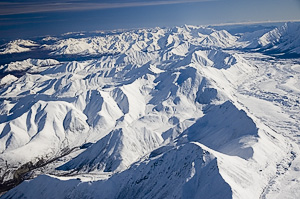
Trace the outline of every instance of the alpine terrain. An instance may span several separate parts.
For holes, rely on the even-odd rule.
[[[55,198],[152,199],[156,198],[247,199],[300,198],[300,23],[290,22],[283,24],[244,25],[238,26],[192,26],[186,25],[182,27],[71,33],[55,36],[38,37],[28,40],[19,39],[5,43],[0,47],[0,198],[37,198]]]

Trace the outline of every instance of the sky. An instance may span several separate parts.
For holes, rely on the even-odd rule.
[[[228,23],[248,23],[264,21],[289,21],[300,20],[300,0],[185,0],[99,0],[0,0],[0,39],[12,39],[46,35],[56,35],[68,32],[125,29],[155,27],[169,27],[186,24],[193,25],[206,25]]]

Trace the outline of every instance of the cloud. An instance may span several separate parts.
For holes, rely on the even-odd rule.
[[[18,0],[20,1],[0,2],[0,15],[10,15],[30,13],[52,12],[59,11],[72,11],[89,10],[104,9],[119,8],[130,7],[151,6],[160,5],[179,4],[188,3],[201,2],[216,1],[214,0],[160,0],[138,1],[108,1],[109,0],[98,2],[100,1],[91,1],[93,0],[85,1],[77,0],[49,1],[38,1],[34,0],[28,1],[22,1]]]

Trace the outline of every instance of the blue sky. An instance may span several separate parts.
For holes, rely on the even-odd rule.
[[[0,0],[0,39],[6,39],[23,38],[41,35],[52,35],[75,31],[87,31],[117,29],[125,29],[145,27],[166,26],[171,27],[171,26],[187,24],[196,25],[202,25],[226,23],[241,23],[263,21],[281,21],[300,20],[300,0],[188,0],[186,1],[180,0],[100,0],[43,0]]]

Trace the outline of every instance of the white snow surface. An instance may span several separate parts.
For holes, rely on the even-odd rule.
[[[29,40],[18,39],[10,42],[5,45],[3,49],[2,47],[0,50],[0,54],[7,54],[18,53],[30,51],[32,47],[36,47],[39,45],[36,42]]]
[[[0,94],[0,170],[2,181],[12,180],[17,169],[29,162],[35,164],[42,160],[50,162],[30,172],[31,179],[24,182],[2,195],[1,198],[239,198],[300,198],[300,181],[299,134],[300,58],[290,59],[281,59],[260,53],[245,51],[243,49],[260,42],[262,46],[273,45],[282,46],[290,41],[284,38],[294,37],[300,24],[286,24],[267,33],[263,31],[241,36],[232,35],[225,30],[217,31],[212,28],[189,26],[166,28],[143,29],[90,37],[59,39],[42,47],[51,50],[51,55],[101,55],[101,57],[80,61],[65,61],[29,59],[4,65],[0,68],[6,72],[27,71],[23,76],[17,78],[10,74],[1,79]],[[297,48],[291,44],[288,48],[293,53],[298,53]]]
[[[32,59],[31,58],[21,61],[11,62],[11,63],[0,66],[0,70],[4,70],[4,72],[22,71],[25,71],[32,68],[34,69],[45,66],[50,66],[59,64],[60,63],[56,60],[52,59],[43,59],[45,60],[39,59]]]
[[[271,48],[280,52],[282,51],[284,52],[288,51],[288,52],[300,54],[300,27],[299,23],[293,23],[289,22],[291,23],[286,23],[286,24],[271,31],[266,33],[261,37],[260,38],[258,42],[260,45],[264,46],[273,47]]]
[[[4,77],[2,79],[1,77],[0,84],[1,85],[9,84],[17,80],[18,78],[13,75],[9,74]]]

